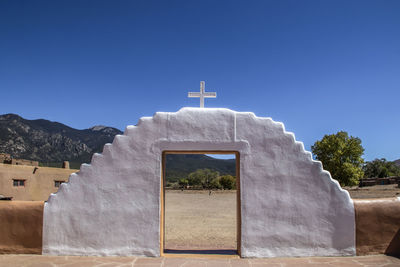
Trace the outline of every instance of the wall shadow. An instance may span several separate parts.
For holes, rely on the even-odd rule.
[[[390,256],[394,256],[395,257],[400,258],[400,227],[399,229],[389,244],[389,245],[385,251],[385,254]]]
[[[190,250],[192,249],[185,250],[167,249],[166,250],[165,248],[164,253],[168,254],[187,254],[206,255],[238,255],[238,254],[237,250],[218,250],[220,249],[212,250]]]

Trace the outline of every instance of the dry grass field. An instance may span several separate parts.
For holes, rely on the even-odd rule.
[[[400,197],[400,189],[397,184],[391,184],[387,185],[379,185],[363,187],[359,188],[358,186],[354,187],[345,187],[344,189],[348,190],[350,194],[353,199],[366,199],[385,198]]]
[[[166,190],[165,203],[165,249],[182,250],[236,250],[236,191],[213,191],[211,195],[206,191],[192,191]],[[400,196],[400,189],[395,185],[377,185],[363,188],[353,187],[345,188],[350,194],[353,199],[377,198],[397,197]]]
[[[166,190],[165,199],[165,249],[198,250],[212,250],[217,249],[230,250],[236,250],[236,191],[213,191],[210,196],[208,191],[190,191]]]

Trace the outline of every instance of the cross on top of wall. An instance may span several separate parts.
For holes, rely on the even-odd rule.
[[[199,97],[200,99],[200,108],[204,108],[204,98],[216,98],[216,92],[205,92],[205,83],[206,82],[202,81],[200,83],[200,92],[189,92],[188,95],[189,98]]]

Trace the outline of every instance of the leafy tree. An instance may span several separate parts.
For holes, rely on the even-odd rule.
[[[210,188],[213,189],[222,189],[222,187],[220,183],[220,179],[218,178],[214,178],[210,183]]]
[[[219,182],[221,185],[223,189],[229,189],[227,190],[235,189],[236,187],[236,180],[233,176],[229,175],[225,175],[220,177]]]
[[[166,187],[172,187],[173,185],[174,184],[170,182],[166,182],[165,188]]]
[[[181,178],[178,183],[180,187],[181,188],[185,188],[189,183],[188,179]]]
[[[210,184],[213,179],[218,178],[219,174],[219,172],[210,170],[211,169],[199,169],[194,172],[190,173],[188,179],[189,185],[194,186],[200,186],[203,188],[210,188]]]
[[[376,177],[380,178],[392,176],[399,176],[400,174],[400,167],[397,166],[394,162],[386,161],[387,160],[383,158],[381,159],[376,159],[372,161],[368,162],[363,166],[364,176],[366,178]]]
[[[197,171],[190,173],[188,177],[188,182],[190,186],[199,186],[201,185],[203,180],[203,176],[201,172],[198,172],[201,170],[197,170]]]
[[[364,174],[362,168],[363,161],[362,157],[364,150],[361,144],[361,140],[359,138],[351,136],[349,137],[347,132],[343,131],[337,132],[339,133],[324,136],[321,141],[316,141],[311,148],[315,158],[322,162],[325,169],[329,171],[334,179],[338,180],[341,185],[354,185],[358,184],[359,179],[363,177]]]

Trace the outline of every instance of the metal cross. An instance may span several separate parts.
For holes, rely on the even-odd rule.
[[[188,95],[189,98],[199,97],[200,99],[200,108],[204,108],[204,98],[215,98],[217,97],[216,92],[205,92],[205,83],[206,82],[202,81],[200,83],[200,92],[189,92]]]

